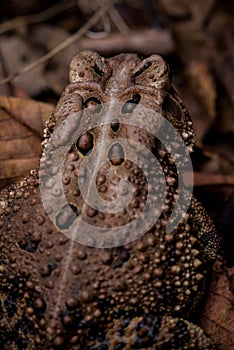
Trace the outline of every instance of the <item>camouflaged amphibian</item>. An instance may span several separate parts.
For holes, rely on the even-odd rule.
[[[149,115],[138,111],[137,107],[144,106],[164,116],[178,132],[190,153],[194,142],[192,123],[187,110],[171,85],[169,69],[161,56],[153,55],[143,61],[136,54],[123,54],[107,59],[92,51],[83,51],[72,60],[70,70],[70,82],[48,122],[45,131],[44,151],[41,163],[41,178],[45,190],[51,190],[58,203],[62,194],[56,187],[56,175],[62,166],[62,182],[67,204],[55,213],[57,206],[45,209],[42,203],[38,171],[32,171],[30,176],[2,191],[1,196],[0,236],[1,254],[0,268],[1,282],[0,313],[0,348],[5,350],[34,349],[42,350],[59,349],[71,350],[98,349],[182,349],[216,349],[215,345],[193,321],[194,313],[199,310],[206,284],[208,271],[219,252],[220,239],[211,220],[198,202],[193,197],[184,219],[169,233],[166,228],[178,197],[178,178],[176,161],[160,141],[146,130],[154,127]],[[145,234],[134,240],[135,230],[126,230],[125,234],[133,239],[127,244],[112,232],[113,228],[123,226],[134,220],[142,211],[147,203],[148,185],[147,178],[150,173],[157,187],[162,185],[158,167],[147,163],[141,169],[137,163],[127,159],[127,150],[122,138],[129,141],[129,152],[136,152],[135,143],[143,145],[156,156],[165,177],[166,198],[162,208],[153,207],[151,214],[153,218],[161,210],[160,216]],[[117,212],[107,213],[87,205],[78,186],[78,175],[85,184],[86,176],[80,165],[95,150],[98,154],[93,163],[98,169],[95,183],[101,200],[112,201],[117,198],[117,189],[121,191],[123,196],[129,191],[121,180],[131,183],[131,200],[125,207]],[[84,124],[87,128],[71,146],[64,156],[64,162],[55,165],[46,150],[55,130],[60,130],[56,142],[63,144],[69,141],[70,134],[65,121],[72,117],[71,128]],[[63,231],[68,231],[77,215],[92,227],[93,234],[86,246],[71,239]],[[114,110],[115,120],[108,124],[102,124],[102,110],[106,104],[111,106],[118,101],[119,110]],[[103,246],[114,244],[114,248],[97,248],[100,242],[95,238],[96,227],[108,228],[109,234],[103,236]],[[133,113],[142,120],[142,128],[122,122]],[[102,141],[109,139],[110,145],[103,164],[98,164],[98,157],[103,156]],[[92,130],[88,127],[94,117],[100,122]],[[54,213],[55,222],[51,222],[50,213]],[[152,195],[161,197],[155,189]],[[77,231],[77,238],[83,232]]]

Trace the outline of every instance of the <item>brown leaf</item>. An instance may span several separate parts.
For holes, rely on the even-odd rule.
[[[11,97],[0,96],[0,107],[1,111],[0,118],[0,147],[1,151],[0,156],[0,181],[5,180],[4,185],[6,184],[6,180],[11,181],[15,178],[26,175],[30,169],[38,166],[38,160],[41,150],[41,140],[42,140],[44,124],[55,107],[49,104],[43,103],[28,99],[23,99]]]
[[[205,331],[214,338],[217,344],[220,344],[220,350],[233,350],[234,346],[234,310],[233,305],[234,301],[233,292],[233,285],[234,268],[226,269],[221,266],[220,262],[218,262],[214,265],[213,270],[212,279],[208,295],[206,304],[203,310],[201,319],[200,320],[200,324]]]

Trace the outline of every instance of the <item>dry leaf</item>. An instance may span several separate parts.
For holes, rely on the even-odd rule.
[[[42,140],[44,124],[53,110],[54,106],[28,99],[23,99],[11,97],[0,96],[0,110],[1,108],[0,121],[1,125],[0,132],[0,147],[1,151],[0,156],[0,181],[5,180],[4,185],[6,184],[6,180],[8,181],[27,174],[29,170],[38,166],[38,161],[41,150],[41,140]],[[2,181],[0,186],[3,186]]]
[[[220,350],[233,350],[234,346],[234,310],[233,305],[234,301],[233,292],[233,286],[231,286],[231,281],[233,281],[234,272],[234,268],[227,269],[223,268],[218,262],[214,265],[213,270],[212,279],[208,295],[206,304],[203,310],[202,315],[200,319],[200,323],[203,329],[216,340],[217,344],[220,344]]]

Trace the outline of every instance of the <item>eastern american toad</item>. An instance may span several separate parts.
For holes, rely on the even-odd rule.
[[[70,68],[70,81],[45,129],[44,152],[41,160],[40,173],[33,171],[30,176],[2,191],[0,224],[1,232],[1,252],[0,271],[1,279],[0,316],[0,348],[7,350],[24,349],[37,350],[62,349],[72,350],[97,349],[184,349],[216,349],[215,345],[193,321],[204,294],[209,268],[220,252],[220,239],[210,218],[200,204],[192,197],[187,213],[171,232],[166,229],[179,195],[179,186],[177,166],[181,159],[172,159],[173,149],[168,149],[154,134],[155,125],[160,129],[160,119],[155,123],[154,116],[162,115],[179,134],[189,152],[193,149],[194,138],[191,119],[185,107],[171,85],[171,76],[168,66],[160,56],[153,55],[143,61],[136,54],[123,54],[107,59],[92,51],[82,51],[72,60]],[[91,156],[92,161],[86,164],[92,167],[97,196],[104,206],[113,202],[119,206],[118,210],[106,211],[87,203],[78,186],[87,183],[87,169],[81,164]],[[166,194],[162,206],[151,208],[150,218],[159,217],[139,238],[136,234],[139,227],[133,223],[146,206],[149,192],[160,202],[162,195],[160,189],[165,185]],[[69,239],[69,230],[79,216],[91,227],[92,235],[84,235],[86,244],[79,243],[83,236],[82,225],[77,230],[73,229],[73,239]],[[157,167],[151,164],[152,158],[140,167],[137,160],[145,157],[146,148],[157,158]],[[113,228],[124,227],[132,222],[134,229],[126,229],[123,238]],[[49,147],[60,150],[61,161],[54,162],[54,154],[47,151]],[[55,200],[47,206],[40,197],[49,192]],[[71,139],[81,124],[83,132],[77,139]],[[61,187],[56,187],[56,176],[61,169]],[[94,190],[89,184],[85,195],[92,197]],[[60,202],[61,188],[67,203]],[[141,127],[134,123],[134,116],[141,120]],[[148,183],[149,174],[154,184]],[[108,139],[108,149],[103,146]],[[137,158],[128,159],[133,153]],[[165,176],[163,185],[161,170]],[[150,114],[143,107],[155,113]]]

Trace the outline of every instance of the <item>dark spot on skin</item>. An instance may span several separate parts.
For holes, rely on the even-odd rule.
[[[129,100],[124,103],[121,109],[121,113],[124,114],[132,113],[133,111],[139,103],[141,99],[141,95],[139,94],[135,94],[131,97],[133,98]]]
[[[84,107],[88,109],[89,109],[90,112],[94,114],[95,113],[99,113],[101,111],[102,107],[102,105],[99,99],[95,97],[91,97],[87,99],[84,103]]]
[[[96,64],[93,66],[93,68],[96,74],[97,73],[101,78],[104,74],[104,73]]]
[[[82,135],[81,135],[76,143],[77,149],[84,155],[85,155],[92,150],[93,146],[93,136],[90,132],[86,132]]]
[[[112,264],[112,268],[114,269],[120,267],[121,267],[125,264],[124,263],[128,261],[130,257],[130,253],[125,249],[123,247],[120,251],[119,249],[117,261],[116,259]]]
[[[18,242],[19,247],[23,250],[27,251],[31,253],[34,253],[37,249],[39,242],[40,241],[34,241],[33,237],[29,236],[25,236],[25,238],[23,238],[19,241]]]
[[[125,156],[124,154],[124,150],[122,146],[119,142],[112,144],[108,152],[108,158],[112,164],[113,165],[121,165],[124,161]]]
[[[140,75],[146,70],[151,67],[152,63],[153,62],[150,61],[146,62],[144,66],[138,71],[134,74],[134,76],[135,78]]]
[[[65,204],[65,205],[56,216],[56,223],[57,227],[61,230],[65,230],[69,228],[72,224],[79,214],[77,209],[74,205],[70,204]]]
[[[120,127],[120,123],[118,119],[115,119],[111,124],[111,128],[113,132],[117,132],[118,131]]]
[[[46,277],[50,276],[54,269],[55,270],[57,266],[57,264],[47,264],[49,265],[42,266],[40,270],[41,276]]]

